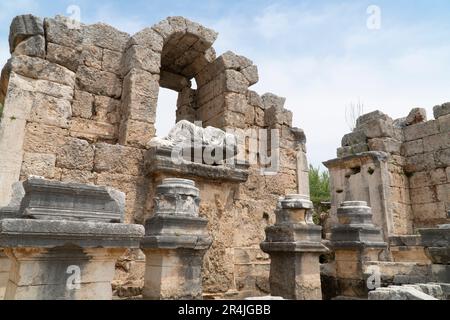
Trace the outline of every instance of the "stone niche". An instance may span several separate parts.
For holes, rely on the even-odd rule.
[[[50,180],[112,187],[126,194],[124,222],[143,224],[152,214],[156,186],[167,176],[194,179],[201,196],[200,215],[210,220],[210,230],[214,243],[204,262],[204,294],[212,298],[268,295],[269,259],[258,247],[264,237],[264,228],[275,220],[274,210],[279,197],[291,193],[308,194],[308,165],[306,159],[305,136],[302,130],[292,127],[292,112],[284,108],[286,99],[270,93],[260,95],[249,88],[258,81],[258,70],[251,60],[229,51],[217,57],[213,45],[218,35],[215,31],[181,17],[170,17],[133,35],[125,33],[105,24],[79,25],[64,17],[42,18],[24,14],[13,19],[9,38],[11,58],[2,70],[0,84],[0,101],[4,106],[0,127],[0,206],[7,206],[12,196],[12,185],[34,175]],[[178,92],[176,120],[201,121],[203,126],[241,131],[265,129],[278,131],[279,146],[269,148],[270,153],[279,155],[277,175],[264,175],[260,172],[268,165],[257,162],[231,168],[223,166],[183,165],[177,168],[165,161],[164,148],[149,148],[148,142],[155,137],[155,118],[160,86]],[[142,288],[144,256],[139,250],[131,250],[118,263],[115,286],[120,293],[126,285]],[[248,133],[239,143],[240,154],[249,155],[250,145],[259,137]],[[195,90],[190,83],[193,78],[198,85]]]

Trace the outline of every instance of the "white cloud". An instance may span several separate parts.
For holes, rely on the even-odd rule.
[[[309,159],[316,165],[334,157],[343,135],[350,131],[344,117],[346,106],[361,99],[367,112],[379,109],[395,118],[406,116],[411,108],[418,106],[427,108],[429,115],[432,119],[432,106],[450,100],[448,95],[450,62],[450,47],[442,44],[442,40],[449,37],[436,31],[435,26],[420,24],[390,25],[386,22],[379,31],[369,31],[366,27],[366,11],[364,6],[351,7],[345,4],[322,6],[314,11],[303,6],[293,7],[272,6],[256,13],[254,19],[244,15],[225,17],[211,26],[220,32],[217,44],[221,52],[229,49],[249,56],[259,66],[260,82],[253,88],[262,93],[269,91],[287,98],[286,107],[294,111],[294,124],[305,129],[308,139]]]

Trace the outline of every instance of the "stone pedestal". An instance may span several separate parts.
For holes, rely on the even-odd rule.
[[[261,249],[270,255],[271,260],[270,275],[270,288],[272,296],[280,296],[286,299],[305,300],[322,300],[320,273],[319,255],[327,251],[326,247],[321,244],[321,227],[314,224],[312,220],[312,203],[307,196],[297,195],[289,195],[284,198],[280,199],[276,211],[276,225],[266,228],[266,239],[261,245]]]
[[[442,225],[434,229],[423,229],[419,230],[422,240],[422,244],[425,248],[425,252],[433,264],[431,266],[431,272],[432,282],[450,283],[450,224]]]
[[[371,209],[366,202],[360,201],[343,202],[337,212],[339,223],[336,227],[332,228],[331,245],[335,252],[336,268],[339,296],[367,298],[368,293],[367,278],[364,274],[364,263],[372,261],[379,261],[379,254],[388,246],[383,240],[381,230],[373,225]]]
[[[143,293],[145,299],[159,300],[168,299],[202,299],[202,269],[203,257],[212,242],[207,232],[207,226],[208,220],[199,217],[199,192],[193,181],[182,179],[164,179],[161,185],[157,187],[155,201],[155,214],[145,223],[146,233],[141,248],[146,256],[146,264],[145,281]]]
[[[25,193],[16,219],[0,219],[0,244],[9,260],[10,266],[5,298],[9,300],[36,300],[83,299],[108,300],[112,298],[111,282],[114,276],[116,260],[129,248],[139,248],[139,244],[144,234],[144,227],[137,225],[127,225],[119,223],[108,223],[104,221],[121,221],[123,217],[124,194],[107,188],[56,182],[31,177],[24,185]]]
[[[7,284],[8,283],[9,273],[11,267],[11,263],[9,259],[4,252],[4,250],[0,248],[0,300],[3,300],[4,298],[5,293]]]

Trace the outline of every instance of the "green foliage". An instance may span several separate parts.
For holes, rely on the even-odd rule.
[[[2,118],[3,110],[3,106],[1,102],[0,104],[0,119]]]
[[[316,168],[311,165],[310,164],[309,179],[311,198],[311,200],[314,204],[315,208],[319,208],[321,202],[327,202],[331,200],[330,186],[329,185],[330,181],[330,177],[328,171],[321,172],[319,167]]]

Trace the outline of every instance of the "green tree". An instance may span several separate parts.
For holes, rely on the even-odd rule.
[[[3,112],[3,105],[4,104],[0,103],[0,120],[1,120]]]
[[[321,202],[325,202],[330,201],[331,197],[329,182],[330,184],[330,177],[328,171],[321,171],[319,167],[316,168],[311,165],[310,164],[309,179],[311,198],[311,200],[314,204],[315,208],[319,208]]]

